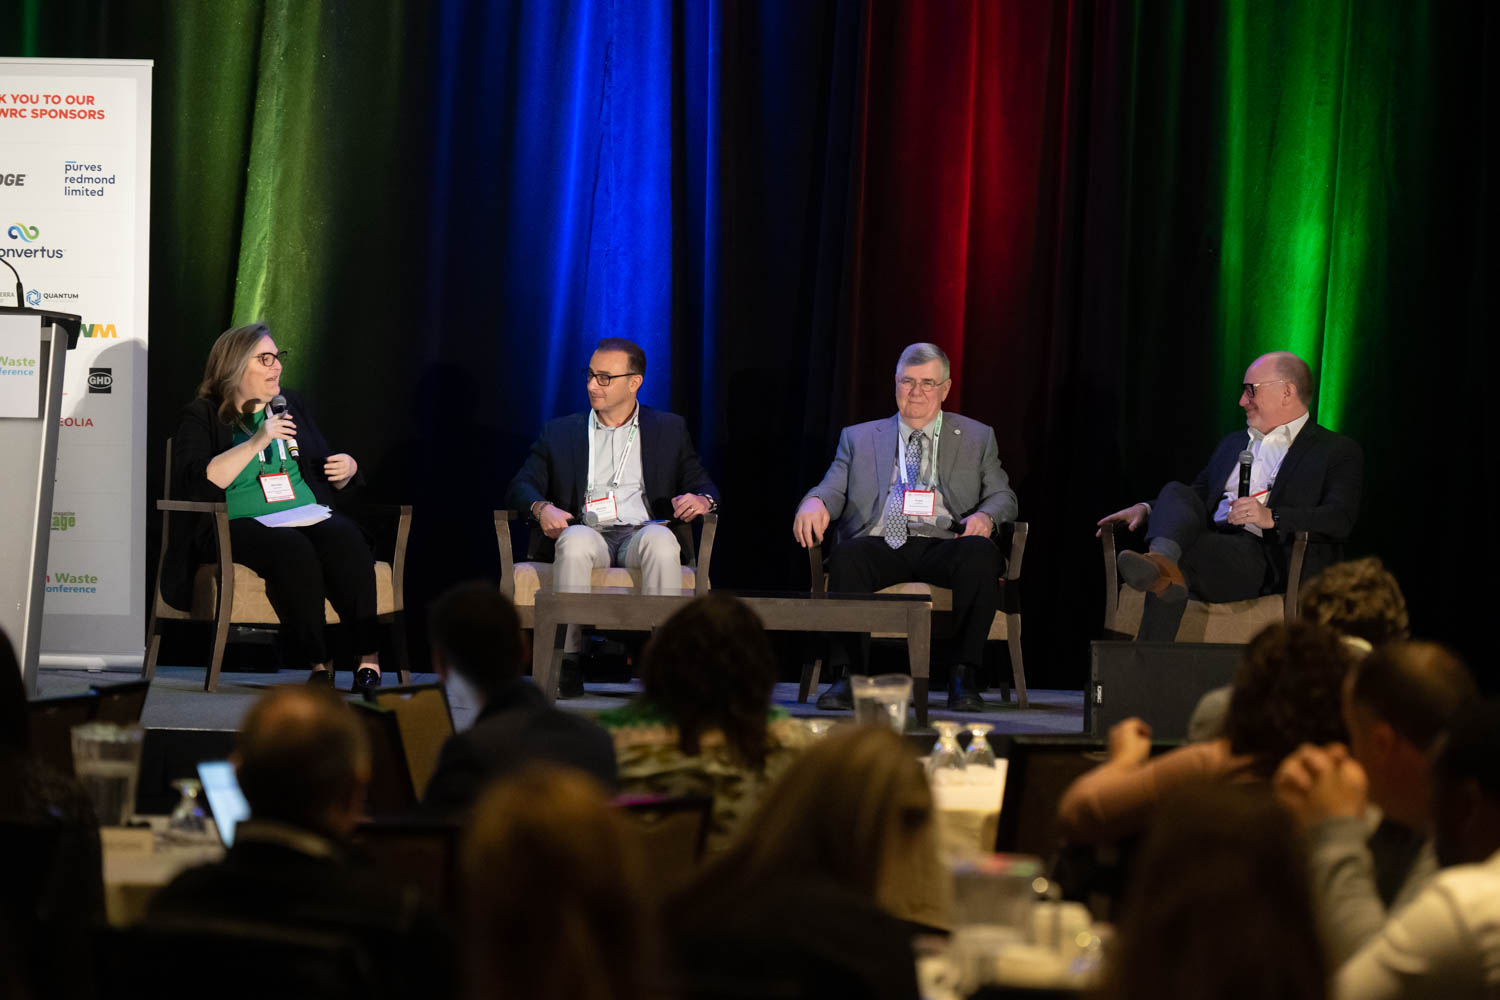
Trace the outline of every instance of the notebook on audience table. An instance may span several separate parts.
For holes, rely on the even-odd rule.
[[[233,765],[227,760],[198,762],[197,768],[201,784],[223,845],[226,849],[232,847],[236,825],[249,817],[250,809],[239,786]]]

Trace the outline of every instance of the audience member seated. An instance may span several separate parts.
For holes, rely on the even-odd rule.
[[[1327,972],[1304,870],[1306,860],[1293,823],[1262,786],[1207,785],[1165,801],[1137,858],[1128,903],[1099,995],[1106,1000],[1196,1000],[1202,998],[1317,1000],[1327,995]]]
[[[523,657],[519,618],[512,604],[489,583],[477,582],[456,586],[436,600],[429,611],[429,639],[434,670],[451,692],[462,691],[462,698],[482,706],[472,728],[454,735],[445,744],[424,795],[423,806],[427,812],[453,814],[468,810],[486,783],[532,760],[545,760],[581,769],[613,789],[617,777],[614,751],[609,735],[585,717],[553,708],[539,689],[521,673]]]
[[[1414,897],[1437,868],[1431,840],[1430,751],[1460,711],[1479,698],[1474,682],[1463,662],[1442,646],[1426,642],[1391,642],[1380,647],[1352,669],[1344,687],[1344,715],[1350,738],[1350,749],[1340,744],[1302,747],[1283,762],[1275,777],[1276,793],[1302,824],[1308,836],[1314,892],[1332,962],[1341,963],[1379,932],[1389,909],[1394,910]],[[1372,822],[1371,804],[1379,809]]]
[[[1329,567],[1307,581],[1299,591],[1299,619],[1328,626],[1344,637],[1356,659],[1382,643],[1409,637],[1409,619],[1404,596],[1395,578],[1375,556],[1338,563]],[[1231,688],[1223,687],[1208,692],[1198,702],[1188,724],[1188,739],[1194,741],[1213,739],[1222,736]]]
[[[667,903],[662,916],[679,979],[677,995],[683,998],[768,997],[915,998],[918,994],[909,925],[889,914],[879,903],[881,888],[904,859],[931,846],[932,802],[920,764],[895,734],[883,728],[841,726],[796,759],[724,853],[710,862],[694,883]]]
[[[446,996],[451,994],[451,967],[447,942],[434,916],[412,896],[395,889],[355,862],[344,842],[360,819],[370,772],[370,753],[365,732],[350,708],[333,693],[320,687],[289,686],[272,689],[251,708],[243,723],[234,757],[239,782],[250,808],[250,818],[236,826],[235,841],[224,860],[183,872],[153,899],[147,919],[174,921],[213,918],[345,934],[365,945],[374,969],[391,996]]]
[[[707,845],[709,853],[722,849],[745,817],[754,811],[772,784],[810,739],[804,726],[770,706],[777,664],[760,620],[745,603],[727,594],[712,593],[688,603],[656,631],[644,651],[641,664],[643,694],[627,706],[603,713],[599,721],[612,732],[622,792],[629,794],[710,795],[714,802]]]
[[[1109,733],[1107,762],[1076,779],[1063,795],[1059,807],[1059,825],[1064,836],[1074,843],[1109,844],[1147,829],[1160,798],[1197,778],[1224,781],[1269,781],[1282,759],[1303,743],[1326,743],[1345,739],[1341,711],[1341,688],[1352,657],[1334,631],[1312,623],[1270,625],[1252,640],[1234,679],[1224,738],[1189,744],[1151,758],[1151,728],[1140,719],[1127,719],[1114,726]]]
[[[93,806],[74,777],[57,772],[31,754],[29,711],[18,662],[9,638],[0,630],[0,844],[10,868],[0,882],[0,980],[0,995],[66,996],[85,995],[90,989],[87,964],[76,960],[86,950],[90,926],[105,918],[100,833]]]
[[[1334,989],[1340,1000],[1386,1000],[1390,998],[1491,998],[1500,993],[1500,704],[1492,702],[1470,707],[1440,744],[1432,775],[1435,845],[1439,864],[1444,866],[1410,903],[1395,913],[1382,930],[1339,970]]]
[[[463,887],[465,996],[472,997],[514,997],[529,1000],[637,1000],[660,995],[655,931],[643,901],[648,897],[639,846],[625,818],[609,804],[605,789],[583,772],[533,763],[502,779],[481,794],[474,808],[460,859]]]

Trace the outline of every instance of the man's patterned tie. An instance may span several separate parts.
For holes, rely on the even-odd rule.
[[[898,549],[907,542],[908,534],[907,519],[904,513],[904,500],[905,488],[899,479],[892,485],[884,515],[884,538],[891,548]],[[910,434],[905,456],[906,472],[906,482],[914,487],[919,483],[924,435],[916,430]]]

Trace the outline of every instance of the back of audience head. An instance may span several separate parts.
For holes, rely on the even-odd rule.
[[[1251,641],[1235,677],[1224,731],[1233,752],[1255,758],[1255,769],[1269,778],[1280,761],[1302,743],[1322,744],[1346,741],[1342,710],[1342,688],[1352,657],[1335,632],[1323,626],[1304,622],[1268,626]]]
[[[779,877],[798,879],[829,878],[846,889],[874,900],[891,861],[916,849],[932,820],[932,800],[922,766],[896,734],[879,727],[841,726],[799,755],[777,782],[758,811],[745,823],[731,847],[704,872],[697,889],[711,895],[738,887],[751,887]]]
[[[585,773],[548,765],[530,765],[490,786],[476,805],[462,848],[466,966],[470,996],[514,996],[537,1000],[590,997],[622,1000],[648,995],[656,944],[643,899],[648,895],[638,842],[623,816],[612,807],[601,786]]]
[[[656,630],[643,653],[640,671],[645,699],[665,711],[678,728],[682,753],[697,755],[702,731],[715,728],[722,730],[727,744],[748,766],[763,767],[767,752],[766,723],[776,676],[776,661],[760,618],[742,600],[720,592],[712,592],[685,605]]]
[[[24,684],[21,677],[19,662],[8,636],[0,629],[0,751],[11,751],[17,754],[27,752],[30,736],[30,715]]]
[[[1303,843],[1290,817],[1280,809],[1263,786],[1202,782],[1165,801],[1132,866],[1131,891],[1102,991],[1110,998],[1184,998],[1217,997],[1313,1000],[1326,995],[1327,970],[1310,892]]]
[[[1433,766],[1434,794],[1434,839],[1439,862],[1444,865],[1482,862],[1500,849],[1500,703],[1494,700],[1470,705],[1464,710],[1446,735],[1439,739]]]
[[[1307,581],[1299,591],[1298,610],[1301,620],[1328,626],[1342,635],[1361,639],[1373,646],[1409,636],[1409,617],[1404,596],[1395,578],[1376,556],[1333,564]]]
[[[520,621],[513,604],[490,582],[476,581],[457,585],[439,596],[428,609],[429,639],[435,671],[446,680],[450,672],[456,673],[482,696],[488,697],[507,682],[521,676],[523,655]]]
[[[1352,753],[1367,775],[1369,798],[1390,818],[1415,829],[1426,828],[1431,812],[1429,769],[1430,750],[1462,710],[1479,698],[1475,682],[1464,664],[1453,652],[1434,642],[1398,641],[1381,645],[1352,668],[1344,689],[1344,712]]]
[[[340,838],[351,832],[360,818],[372,766],[367,734],[353,711],[338,695],[322,689],[298,686],[280,686],[262,696],[248,712],[242,724],[234,754],[238,780],[255,820],[272,820]]]

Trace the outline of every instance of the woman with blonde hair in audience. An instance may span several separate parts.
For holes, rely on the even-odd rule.
[[[794,762],[725,853],[712,861],[694,883],[668,903],[663,921],[681,980],[679,993],[685,998],[752,995],[909,998],[917,995],[910,926],[880,906],[884,888],[898,869],[919,851],[931,851],[932,801],[920,763],[898,736],[884,728],[841,726]]]
[[[551,765],[530,765],[490,786],[475,806],[461,851],[466,995],[473,998],[523,997],[527,1000],[636,1000],[655,995],[655,936],[644,901],[647,897],[643,864],[635,835],[597,781],[583,772]]]
[[[1135,863],[1129,897],[1100,993],[1105,1000],[1193,1000],[1212,997],[1239,1000],[1322,1000],[1328,992],[1328,970],[1313,909],[1305,852],[1292,818],[1278,806],[1265,786],[1208,784],[1178,793],[1163,805]]]
[[[620,790],[625,795],[708,796],[713,802],[707,849],[711,854],[723,849],[745,817],[755,810],[769,787],[810,740],[806,728],[770,704],[778,666],[759,617],[744,602],[728,594],[712,592],[687,604],[657,629],[644,651],[640,670],[643,694],[626,706],[602,713],[598,721],[611,733],[617,758]]]
[[[1352,662],[1350,651],[1335,632],[1321,625],[1298,622],[1268,626],[1252,640],[1235,675],[1223,738],[1185,745],[1153,757],[1150,726],[1137,717],[1117,723],[1109,733],[1108,760],[1075,780],[1063,794],[1057,816],[1063,837],[1074,843],[1109,844],[1147,829],[1159,801],[1176,789],[1198,779],[1231,782],[1269,782],[1281,760],[1303,743],[1323,744],[1347,741],[1342,713],[1342,684]]]

